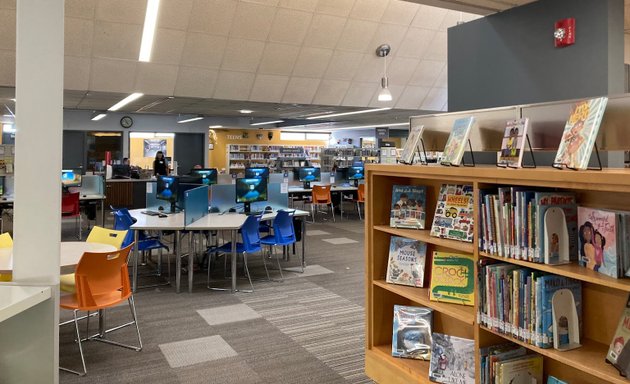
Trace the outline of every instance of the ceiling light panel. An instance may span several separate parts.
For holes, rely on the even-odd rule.
[[[148,0],[143,31],[139,56],[139,61],[144,62],[150,62],[151,57],[158,15],[160,0]]]
[[[108,109],[110,111],[116,111],[120,109],[130,103],[134,101],[143,96],[143,93],[133,93],[123,99]]]
[[[327,118],[343,116],[370,113],[389,110],[392,108],[388,107],[386,108],[380,108],[363,110],[348,112],[332,114],[329,114],[314,116],[307,117],[307,120],[321,119],[325,119]]]

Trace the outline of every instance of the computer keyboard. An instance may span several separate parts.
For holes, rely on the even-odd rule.
[[[140,213],[145,214],[151,216],[157,216],[161,215],[161,213],[156,211],[146,210],[148,211],[143,211]]]

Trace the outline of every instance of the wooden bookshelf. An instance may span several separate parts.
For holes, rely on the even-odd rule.
[[[544,356],[545,376],[553,375],[572,384],[626,383],[630,381],[620,376],[616,370],[605,362],[605,357],[630,290],[630,279],[614,279],[574,264],[562,265],[548,265],[490,255],[479,251],[477,233],[473,244],[431,237],[429,234],[440,186],[445,183],[472,184],[476,202],[481,189],[511,186],[545,187],[575,192],[579,205],[624,210],[630,210],[630,169],[610,169],[602,171],[563,171],[550,168],[524,169],[502,169],[491,166],[477,166],[473,168],[433,166],[366,165],[367,198],[366,211],[366,244],[365,248],[366,278],[366,374],[378,383],[428,382],[428,364],[391,357],[392,309],[394,305],[417,305],[431,307],[439,322],[434,329],[439,332],[475,339],[476,348],[512,341]],[[428,289],[393,285],[385,282],[390,236],[401,236],[427,242],[428,251],[446,249],[474,255],[475,259],[489,258],[582,281],[582,347],[568,352],[538,348],[476,324],[477,307],[467,307],[428,301]],[[391,228],[389,224],[392,185],[423,185],[427,187],[426,230]],[[474,209],[475,224],[479,222],[479,211],[476,203]],[[476,360],[477,382],[479,382],[479,357],[477,352]],[[475,293],[478,288],[475,281]]]

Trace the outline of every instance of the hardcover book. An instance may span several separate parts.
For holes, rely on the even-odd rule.
[[[472,127],[474,123],[474,117],[462,118],[455,120],[453,127],[446,144],[441,161],[442,164],[449,165],[460,165],[467,145]]]
[[[568,384],[568,383],[557,378],[553,376],[549,375],[548,377],[547,384]]]
[[[408,358],[424,360],[429,360],[431,356],[432,336],[432,309],[421,307],[394,305],[394,311],[392,345],[392,356],[404,358]]]
[[[630,341],[630,296],[620,318],[617,329],[611,343],[606,357],[606,361],[612,364],[619,371],[622,376],[627,377],[630,370],[630,344],[627,342]]]
[[[457,240],[469,242],[473,242],[473,222],[474,224],[473,205],[474,202],[472,185],[462,185],[442,184],[440,191],[430,235],[433,236]]]
[[[498,164],[500,166],[517,168],[521,167],[522,160],[526,137],[529,125],[529,118],[522,118],[524,119],[511,120],[507,122],[506,128],[502,142],[502,145],[499,157]]]
[[[425,229],[426,186],[406,185],[394,185],[392,191],[392,206],[390,216],[390,226],[400,228]]]
[[[431,283],[430,284],[430,300],[434,301],[460,304],[474,306],[474,259],[472,255],[443,252],[436,251],[433,253]]]
[[[396,236],[391,236],[390,243],[389,258],[386,279],[387,283],[391,283],[419,287],[424,287],[424,282],[426,255],[426,244],[420,241],[410,239]]]
[[[579,245],[580,265],[618,279],[619,275],[618,263],[619,264],[617,249],[617,213],[610,211],[582,207],[578,207],[579,239]]]
[[[418,151],[418,143],[421,139],[424,128],[424,125],[416,125],[411,127],[409,135],[405,144],[402,151],[400,158],[400,162],[407,164],[412,164],[414,157]]]
[[[554,166],[565,166],[569,168],[578,169],[582,170],[587,168],[607,103],[607,97],[601,97],[580,102],[575,104],[572,108],[571,113],[567,121],[554,162]]]
[[[575,303],[581,330],[582,327],[582,297],[581,282],[563,276],[553,275],[540,276],[542,293],[541,296],[541,331],[542,341],[540,346],[543,348],[549,348],[553,347],[553,324],[552,301],[554,293],[562,289],[568,289],[573,296]]]
[[[431,381],[442,383],[450,383],[475,384],[475,369],[474,346],[474,340],[456,337],[439,333],[433,333],[432,337],[433,341],[429,372],[429,377]]]
[[[536,205],[536,210],[535,217],[537,222],[536,227],[535,241],[536,247],[534,262],[544,262],[545,246],[544,242],[545,214],[548,209],[552,207],[558,207],[563,210],[566,222],[569,241],[569,260],[574,261],[578,259],[577,240],[577,228],[578,218],[576,197],[574,193],[565,192],[536,192],[534,200]]]
[[[540,355],[530,355],[504,361],[498,363],[498,384],[522,384],[543,383],[543,357]]]

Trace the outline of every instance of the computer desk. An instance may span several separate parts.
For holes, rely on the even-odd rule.
[[[100,194],[80,194],[79,198],[81,202],[100,201],[100,205],[102,217],[101,218],[101,223],[102,227],[105,227],[105,216],[104,203],[107,196]],[[5,195],[0,198],[0,206],[10,205],[14,204],[15,199],[14,195]]]

